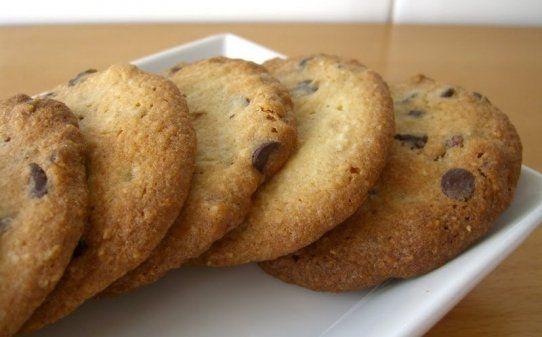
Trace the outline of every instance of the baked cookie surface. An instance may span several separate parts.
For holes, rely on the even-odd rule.
[[[259,264],[266,272],[287,282],[322,291],[346,291],[374,286],[390,278],[408,278],[428,272],[446,263],[487,233],[494,221],[510,204],[520,174],[522,148],[518,135],[506,116],[490,103],[486,97],[457,87],[441,84],[420,75],[392,87],[395,105],[396,123],[396,135],[390,159],[378,183],[373,189],[368,200],[352,217],[311,245],[287,256]]]
[[[19,95],[0,101],[0,336],[13,336],[58,282],[71,258],[74,249],[83,231],[88,195],[86,185],[84,154],[85,148],[83,138],[77,126],[77,119],[63,103],[47,99],[32,99],[25,95]]]
[[[88,225],[76,249],[72,260],[59,284],[24,326],[24,331],[30,331],[61,318],[145,260],[167,231],[179,213],[186,197],[193,172],[196,140],[188,115],[186,102],[174,84],[160,76],[146,73],[131,65],[114,65],[101,72],[91,71],[83,72],[63,86],[56,88],[51,95],[66,104],[79,119],[79,124],[89,148],[88,160],[89,214]]]
[[[242,224],[212,246],[213,247],[195,262],[212,266],[225,266],[272,259],[295,251],[314,241],[352,214],[360,205],[382,170],[393,138],[393,114],[391,98],[387,87],[378,74],[371,71],[356,61],[325,55],[314,55],[309,57],[286,59],[274,59],[264,64],[275,77],[289,88],[293,100],[298,132],[298,147],[281,171],[264,184],[254,196],[253,206]]]
[[[261,183],[281,167],[295,147],[296,133],[291,101],[287,89],[272,77],[263,67],[247,61],[217,57],[187,65],[172,67],[169,77],[186,96],[192,120],[198,139],[195,174],[192,183],[192,187],[183,210],[161,243],[145,262],[106,289],[105,294],[120,293],[154,281],[171,269],[179,267],[186,260],[200,255],[214,242],[241,223],[251,204],[251,197]]]

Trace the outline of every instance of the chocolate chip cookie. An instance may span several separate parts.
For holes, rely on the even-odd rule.
[[[251,205],[251,197],[261,183],[281,167],[295,147],[296,133],[291,101],[287,89],[271,76],[264,67],[247,61],[217,57],[191,64],[174,66],[170,71],[169,77],[186,96],[192,121],[198,137],[198,149],[196,159],[196,168],[191,190],[183,210],[166,236],[150,257],[136,269],[117,281],[107,289],[106,293],[119,293],[154,281],[171,269],[179,267],[186,260],[200,255],[214,242],[241,223]]]
[[[63,103],[47,99],[32,99],[25,95],[19,95],[0,101],[0,336],[4,337],[14,335],[24,322],[41,303],[58,282],[71,258],[74,249],[83,231],[88,196],[86,185],[83,138],[78,128],[77,119]]]
[[[24,326],[25,331],[33,330],[67,315],[87,299],[95,295],[146,259],[163,237],[179,213],[187,195],[193,171],[195,154],[195,134],[190,123],[186,102],[175,85],[161,76],[145,73],[132,65],[115,65],[101,72],[85,71],[52,92],[52,96],[66,104],[78,117],[81,130],[89,147],[88,169],[89,201],[89,223],[75,251],[74,256],[63,277],[55,289]]]
[[[439,83],[420,75],[391,88],[395,103],[396,131],[392,154],[379,182],[371,191],[369,199],[352,217],[311,245],[285,257],[259,264],[265,271],[287,282],[322,291],[346,291],[374,286],[390,278],[408,278],[428,272],[446,263],[486,234],[497,217],[510,205],[520,172],[522,147],[518,135],[506,116],[490,103],[486,97],[460,88]]]
[[[272,259],[295,251],[311,243],[351,215],[361,204],[376,181],[385,163],[393,138],[393,115],[392,102],[387,86],[378,75],[356,61],[325,55],[286,59],[274,59],[264,64],[274,76],[289,88],[293,100],[298,130],[298,148],[283,168],[258,191],[245,221],[238,227],[212,246],[197,262],[211,266],[225,266]]]

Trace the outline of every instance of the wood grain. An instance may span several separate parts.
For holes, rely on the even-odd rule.
[[[295,55],[321,51],[355,57],[382,74],[389,80],[399,80],[420,72],[439,80],[463,86],[483,93],[508,114],[520,133],[524,146],[524,163],[538,170],[542,171],[542,45],[542,28],[496,28],[445,26],[411,26],[311,24],[169,24],[165,25],[99,25],[4,27],[0,28],[0,96],[5,97],[18,92],[33,93],[44,91],[70,78],[79,71],[93,67],[102,68],[112,63],[128,61],[166,48],[219,32],[232,32],[253,40],[289,55]],[[480,284],[429,332],[427,336],[536,336],[542,331],[542,261],[540,257],[542,243],[542,229],[537,229],[526,242]]]

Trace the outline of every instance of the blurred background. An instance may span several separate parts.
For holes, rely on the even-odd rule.
[[[173,0],[140,1],[82,0],[20,0],[6,1],[2,3],[0,14],[0,25],[11,25],[45,23],[105,23],[128,22],[282,22],[352,22],[446,24],[505,25],[538,26],[542,25],[542,0],[346,0],[275,0],[271,1],[233,0],[224,1],[214,0],[181,1]]]

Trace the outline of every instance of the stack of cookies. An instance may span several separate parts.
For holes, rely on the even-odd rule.
[[[288,59],[273,59],[261,65],[242,60],[217,57],[189,64],[179,63],[161,76],[146,73],[131,65],[116,65],[102,71],[88,70],[46,94],[33,98],[22,94],[0,101],[0,337],[33,331],[64,317],[89,298],[120,294],[154,282],[172,270],[188,264],[218,267],[257,262],[269,274],[287,282],[320,291],[348,291],[374,286],[390,278],[407,278],[426,273],[449,261],[486,234],[497,217],[510,205],[521,169],[521,142],[509,119],[484,96],[419,75],[401,83],[386,84],[378,74],[354,60],[322,54]]]

